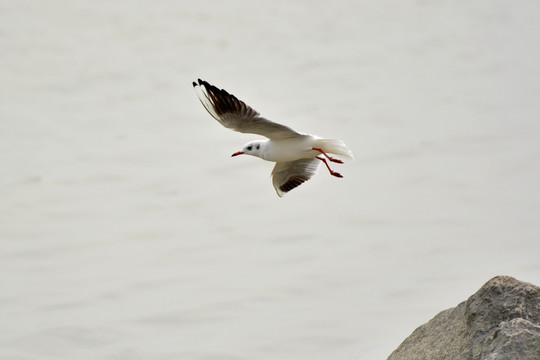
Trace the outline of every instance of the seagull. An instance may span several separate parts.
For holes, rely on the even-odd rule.
[[[273,186],[280,197],[310,179],[316,172],[321,162],[325,164],[331,175],[340,178],[344,177],[339,173],[332,170],[327,161],[342,164],[342,160],[332,157],[327,154],[335,154],[352,161],[353,155],[342,140],[336,139],[326,139],[313,135],[300,133],[284,125],[262,118],[259,113],[245,103],[226,91],[198,78],[198,81],[192,83],[200,101],[209,114],[225,127],[238,132],[262,135],[268,139],[262,140],[255,140],[246,144],[241,151],[233,153],[232,157],[244,154],[258,157],[262,159],[276,163],[271,174]]]

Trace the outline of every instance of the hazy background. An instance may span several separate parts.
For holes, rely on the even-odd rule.
[[[491,277],[502,273],[540,285],[540,5],[539,1],[275,1],[18,1],[0,0],[0,359],[202,359],[206,360],[291,359],[385,359],[413,329],[444,309],[459,304]],[[229,158],[246,142],[257,137],[225,130],[204,111],[190,84],[199,77],[228,90],[269,118],[305,132],[343,139],[355,154],[356,161],[334,166],[345,178],[334,178],[322,167],[317,176],[281,199],[276,195],[269,177],[273,164],[250,157]]]

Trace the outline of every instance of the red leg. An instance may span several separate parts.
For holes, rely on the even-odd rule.
[[[331,175],[335,176],[339,178],[343,178],[343,176],[339,173],[332,170],[331,169],[328,164],[326,160],[327,159],[325,159],[321,157],[315,157],[320,160],[325,164],[329,171]]]
[[[329,155],[320,148],[314,148],[314,147],[311,149],[317,151],[321,153],[329,159],[327,160],[329,160],[336,163],[343,163],[343,161],[335,158],[330,157]]]

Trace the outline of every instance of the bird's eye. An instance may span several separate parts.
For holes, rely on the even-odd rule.
[[[248,146],[247,149],[247,150],[251,151],[252,150],[252,146]]]
[[[260,149],[260,144],[257,144],[256,148],[257,150]]]

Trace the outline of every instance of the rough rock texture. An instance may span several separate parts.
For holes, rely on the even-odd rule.
[[[391,354],[388,360],[420,360],[424,359],[443,360],[540,360],[540,287],[505,276],[499,276],[490,280],[465,302],[454,308],[443,311],[427,323],[418,328]]]

